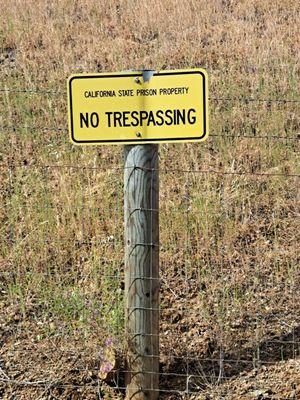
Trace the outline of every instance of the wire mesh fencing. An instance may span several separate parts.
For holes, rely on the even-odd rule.
[[[299,226],[298,189],[300,176],[297,164],[299,149],[298,99],[222,98],[211,97],[210,101],[214,120],[219,128],[201,145],[161,145],[159,159],[160,201],[160,353],[147,356],[159,358],[159,390],[161,398],[218,398],[235,393],[242,398],[238,388],[243,388],[259,398],[285,399],[284,391],[273,393],[266,389],[267,382],[272,382],[281,366],[296,372],[287,383],[297,399],[296,375],[299,371]],[[68,143],[67,126],[55,107],[64,102],[64,92],[4,87],[0,89],[7,117],[0,120],[2,151],[0,164],[1,188],[1,297],[6,310],[3,319],[0,356],[0,392],[19,394],[25,387],[34,398],[62,398],[76,394],[82,398],[103,398],[112,389],[112,399],[124,396],[127,352],[124,328],[124,233],[123,181],[124,167],[121,151],[114,148],[75,148]],[[276,131],[259,119],[279,118],[288,115],[286,124]],[[229,121],[237,103],[242,105],[245,120],[236,126]],[[17,108],[15,94],[28,96],[29,100]],[[31,105],[32,96],[41,96],[40,105]],[[153,371],[129,371],[150,375]]]

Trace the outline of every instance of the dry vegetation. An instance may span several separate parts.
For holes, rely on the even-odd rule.
[[[160,145],[161,185],[161,355],[161,372],[171,374],[162,376],[161,389],[186,391],[187,374],[196,375],[188,380],[190,395],[161,392],[167,399],[300,399],[299,364],[300,339],[299,322],[299,188],[299,97],[300,5],[294,0],[209,1],[191,0],[110,1],[79,0],[33,1],[1,0],[0,5],[0,142],[0,222],[0,399],[117,399],[121,394],[111,390],[99,377],[106,339],[113,338],[112,349],[122,360],[123,338],[123,285],[122,169],[122,149],[118,147],[73,148],[66,132],[66,79],[70,73],[150,68],[161,69],[201,66],[207,68],[210,78],[210,123],[212,135],[203,145]],[[216,172],[179,172],[175,170],[208,170]],[[265,101],[248,101],[248,97]]]

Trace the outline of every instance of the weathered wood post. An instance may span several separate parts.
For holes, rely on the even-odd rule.
[[[128,345],[126,382],[127,390],[127,399],[133,400],[158,399],[159,363],[159,190],[158,157],[158,145],[146,144],[144,145],[125,145],[124,150],[125,165],[124,172],[124,206],[125,228],[125,322],[126,336]]]
[[[149,70],[94,74],[78,74],[70,76],[67,84],[68,90],[69,130],[71,142],[76,145],[125,144],[124,194],[125,220],[125,308],[127,348],[127,399],[142,400],[146,399],[153,400],[158,399],[159,357],[159,242],[158,143],[197,142],[205,140],[208,135],[208,100],[207,73],[201,69],[186,69],[188,70],[160,71]],[[141,144],[146,142],[155,144]]]

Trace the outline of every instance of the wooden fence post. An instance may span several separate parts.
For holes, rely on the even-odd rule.
[[[158,145],[147,144],[145,145],[125,145],[124,150],[125,165],[124,172],[124,207],[125,229],[125,324],[127,347],[126,398],[132,400],[158,400],[159,376],[159,190],[158,167]]]

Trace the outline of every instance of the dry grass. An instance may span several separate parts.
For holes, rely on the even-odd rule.
[[[1,339],[4,371],[14,380],[36,380],[47,378],[70,384],[95,384],[100,361],[99,352],[106,337],[114,337],[118,351],[122,352],[123,245],[122,206],[122,170],[113,169],[122,165],[122,149],[118,147],[73,148],[66,132],[56,129],[66,126],[66,77],[73,72],[112,71],[145,67],[160,69],[200,66],[207,68],[210,78],[210,127],[213,135],[202,145],[162,145],[160,149],[161,181],[161,239],[162,309],[161,334],[162,372],[186,373],[186,357],[189,356],[189,372],[199,377],[190,381],[190,388],[214,392],[223,358],[221,373],[226,378],[235,377],[240,372],[299,356],[299,237],[298,178],[286,175],[299,174],[299,106],[300,7],[296,1],[219,1],[173,0],[138,2],[131,0],[102,2],[90,1],[2,1],[0,5],[0,88],[49,90],[53,93],[0,92],[1,148],[0,152],[1,206],[0,282]],[[20,399],[49,398],[96,398],[97,389],[72,389],[48,387],[48,391],[4,385],[0,393],[7,400],[14,392]],[[185,381],[162,380],[161,387],[184,390]],[[298,102],[252,102],[236,99],[249,97],[264,99],[290,99]],[[169,172],[176,169],[183,170],[211,169],[232,174]],[[74,366],[86,368],[86,374],[73,372]]]

